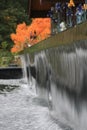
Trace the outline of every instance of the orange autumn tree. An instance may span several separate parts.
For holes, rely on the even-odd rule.
[[[50,18],[36,18],[34,19],[33,19],[31,24],[28,26],[24,23],[17,25],[16,32],[17,33],[12,33],[11,36],[11,38],[14,43],[14,45],[12,49],[11,50],[12,53],[21,51],[22,50],[26,47],[31,46],[41,41],[42,40],[43,40],[50,36],[51,32],[51,22]]]

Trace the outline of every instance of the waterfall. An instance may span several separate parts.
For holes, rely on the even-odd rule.
[[[79,41],[76,43],[71,45],[56,47],[44,50],[40,52],[34,54],[34,64],[36,72],[36,78],[35,76],[36,84],[36,91],[39,97],[47,101],[49,106],[49,102],[51,102],[52,105],[50,111],[52,117],[66,124],[67,124],[73,128],[73,130],[87,130],[87,102],[86,104],[87,100],[87,48],[86,41]]]
[[[23,54],[25,55],[21,55],[22,66],[23,74],[23,78],[25,78],[25,82],[30,85],[31,84],[32,76],[31,78],[30,67],[30,62],[29,55],[27,54]]]
[[[35,55],[35,61],[36,75],[36,91],[39,97],[45,99],[47,101],[49,101],[49,77],[48,79],[49,74],[48,76],[49,73],[48,70],[49,72],[48,65],[45,53],[44,52],[40,52],[42,53]]]

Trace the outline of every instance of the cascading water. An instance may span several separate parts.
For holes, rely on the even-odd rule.
[[[39,97],[44,99],[48,101],[49,101],[49,85],[48,72],[47,73],[48,69],[47,66],[48,68],[48,66],[46,58],[44,53],[41,53],[35,56],[35,66],[37,71],[36,72],[36,90]]]
[[[35,62],[31,63],[31,58],[29,58],[33,56],[27,54],[22,57],[23,68],[24,72],[23,79],[11,80],[0,80],[0,84],[7,85],[3,87],[6,89],[5,90],[3,94],[1,90],[0,91],[0,105],[1,103],[0,110],[0,130],[17,130],[15,129],[22,130],[87,130],[87,102],[86,104],[87,98],[87,68],[86,70],[87,62],[87,58],[86,41],[81,41],[77,43],[76,43],[71,46],[60,47],[52,48],[34,54],[34,61]],[[9,85],[15,86],[14,85],[20,86],[14,89],[10,86]],[[30,78],[30,71],[33,76],[33,77]],[[6,91],[10,89],[12,90],[10,91]],[[32,84],[29,83],[32,82]],[[35,79],[32,78],[34,77]]]
[[[29,63],[30,65],[29,56],[28,54],[25,54],[20,56],[22,64],[23,76],[25,78],[25,82],[29,85],[30,85],[32,79],[30,71],[30,67]]]
[[[52,106],[50,110],[51,114],[52,117],[58,121],[62,122],[67,125],[68,125],[74,130],[87,130],[87,102],[86,104],[87,98],[87,58],[86,41],[80,41],[70,46],[63,47],[63,46],[57,48],[51,48],[40,52],[36,54],[35,53],[35,58],[36,78],[36,87],[37,93],[39,96],[41,98],[47,101],[49,106],[49,104],[50,100],[52,102]]]

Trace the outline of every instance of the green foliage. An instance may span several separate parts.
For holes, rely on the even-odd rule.
[[[24,22],[27,24],[30,24],[30,20],[28,19],[27,10],[25,10],[24,2],[26,4],[27,4],[27,0],[25,0],[25,2],[18,0],[19,1],[11,0],[0,0],[0,45],[1,43],[0,47],[7,46],[6,49],[10,50],[11,46],[12,48],[13,43],[10,38],[10,34],[15,32],[15,31],[17,24]],[[9,45],[6,45],[7,43]]]
[[[4,42],[1,43],[1,46],[4,51],[7,47],[8,45],[8,44],[5,40]]]
[[[14,59],[14,55],[12,55],[12,53],[6,50],[3,51],[1,48],[0,53],[0,67],[5,67],[9,66],[9,65],[12,61]]]
[[[4,49],[0,49],[0,57],[6,57],[7,56],[8,57],[13,56],[12,53],[7,50],[5,51],[2,50]]]

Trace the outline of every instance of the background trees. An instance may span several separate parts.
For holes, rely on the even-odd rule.
[[[29,24],[30,22],[30,20],[28,14],[28,0],[16,0],[18,1],[12,0],[0,0],[0,65],[1,67],[8,66],[10,63],[11,65],[12,60],[14,60],[14,56],[10,51],[13,45],[13,41],[11,40],[10,35],[11,33],[15,33],[16,28],[19,23],[26,22],[24,23]]]
[[[3,48],[9,51],[13,44],[12,40],[10,38],[10,34],[14,32],[15,32],[17,24],[24,22],[27,24],[31,23],[30,22],[29,18],[28,17],[28,0],[17,0],[19,1],[11,0],[0,0],[0,49],[4,49]]]

